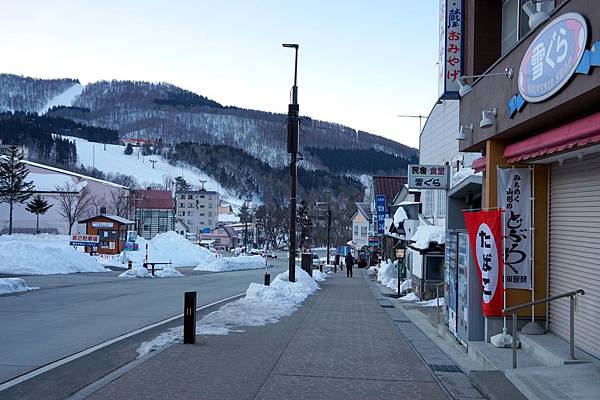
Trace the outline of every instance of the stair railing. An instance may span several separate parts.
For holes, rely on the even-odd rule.
[[[571,360],[575,360],[574,331],[574,321],[575,295],[586,295],[583,289],[576,290],[549,297],[531,302],[525,303],[507,308],[503,309],[503,314],[506,315],[510,313],[512,314],[512,332],[513,336],[512,345],[512,367],[513,369],[517,368],[517,311],[524,308],[530,307],[537,304],[544,303],[548,303],[557,299],[568,297],[570,298],[570,318],[569,335],[570,357]]]

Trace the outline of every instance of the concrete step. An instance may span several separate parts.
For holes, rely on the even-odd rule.
[[[569,347],[569,343],[556,335],[549,333],[542,335],[534,335],[518,334],[522,349],[537,359],[543,364],[547,366],[558,366],[567,364],[586,363],[599,360],[576,348],[575,351],[575,360],[570,360]]]
[[[472,384],[489,400],[526,400],[526,398],[507,378],[502,371],[499,371],[471,371],[469,377]]]
[[[586,363],[584,364],[575,364],[547,367],[549,366],[527,368],[509,369],[504,371],[505,375],[513,384],[522,393],[530,400],[546,400],[550,399],[579,400],[597,400],[600,396],[600,363]]]
[[[471,360],[479,362],[482,366],[484,370],[504,370],[512,368],[512,348],[497,348],[492,345],[493,344],[482,342],[469,342],[468,347],[468,355]],[[525,351],[518,349],[517,352],[517,365],[519,368],[526,367],[534,367],[543,366],[544,364]]]

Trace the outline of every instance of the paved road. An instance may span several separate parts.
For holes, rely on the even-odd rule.
[[[24,277],[30,286],[40,286],[39,290],[18,295],[0,296],[0,383],[77,352],[142,327],[181,313],[183,292],[192,290],[198,292],[198,306],[236,295],[245,291],[249,282],[262,282],[264,270],[240,271],[221,273],[192,272],[185,268],[186,277],[163,279],[119,279],[116,272],[104,273]],[[271,277],[286,269],[287,259],[272,260]]]

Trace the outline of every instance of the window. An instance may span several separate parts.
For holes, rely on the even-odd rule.
[[[440,218],[446,218],[446,203],[447,199],[445,190],[437,190],[437,217]]]
[[[192,220],[190,219],[188,219],[187,222],[188,224],[192,224]]]
[[[194,208],[194,203],[190,202],[189,204],[188,202],[188,207],[190,208]]]
[[[205,216],[205,213],[199,213],[200,216]]]
[[[185,195],[180,195],[180,199],[185,199]]]
[[[200,198],[205,198],[205,196],[203,195],[201,195]]]
[[[208,223],[207,223],[209,226],[212,225],[212,220],[208,220]]]
[[[189,216],[193,216],[194,214],[194,212],[192,211],[188,211],[187,214]]]
[[[192,195],[188,195],[188,199],[191,199],[189,200],[193,199],[193,196]]]
[[[529,17],[523,9],[523,5],[529,0],[503,0],[502,5],[501,55],[504,55],[522,38],[530,31],[529,24]],[[553,10],[555,1],[553,0],[545,0],[539,3],[539,5],[543,11],[550,13]]]
[[[185,216],[185,211],[179,211],[178,214],[178,216]]]
[[[368,232],[368,227],[366,226],[362,226],[361,229],[361,236],[367,236]]]
[[[423,190],[424,204],[424,208],[423,212],[424,216],[428,217],[432,217],[433,215],[434,200],[433,197],[434,190]]]
[[[212,212],[208,212],[208,217],[212,217],[213,215],[213,213]]]
[[[358,225],[354,225],[354,235],[357,236],[358,236],[359,232],[359,228]]]
[[[205,208],[205,205],[202,204],[201,206],[200,204],[200,208]]]
[[[179,203],[179,207],[181,208],[185,208],[185,203]]]

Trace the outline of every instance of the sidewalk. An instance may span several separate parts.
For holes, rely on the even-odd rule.
[[[444,373],[452,375],[451,381],[457,386],[468,385],[469,394],[463,398],[480,398],[478,393],[471,388],[463,374],[455,371],[431,372],[443,362],[433,358],[426,363],[400,331],[397,325],[382,307],[382,302],[375,297],[366,278],[366,272],[357,269],[353,279],[348,279],[339,272],[323,283],[321,291],[307,300],[300,310],[276,324],[253,328],[246,328],[246,332],[222,336],[201,336],[197,345],[176,345],[151,358],[88,397],[94,399],[342,399],[444,399],[453,398],[440,378]]]

